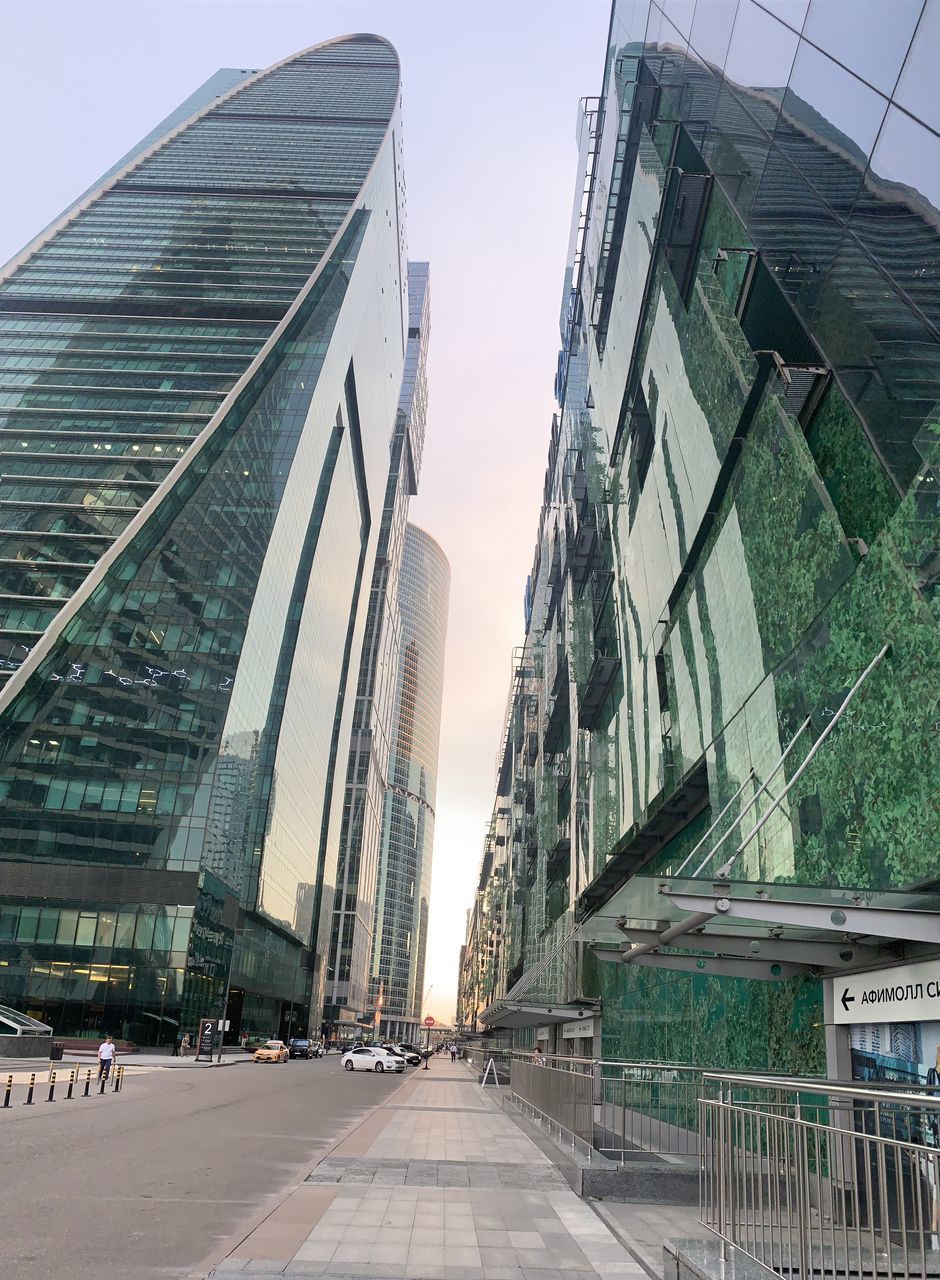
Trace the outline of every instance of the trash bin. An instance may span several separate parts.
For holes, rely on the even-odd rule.
[[[64,1046],[62,1043],[52,1042],[50,1048],[50,1061],[60,1061],[63,1059],[64,1051]]]

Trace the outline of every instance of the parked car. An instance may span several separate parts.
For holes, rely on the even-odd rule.
[[[369,1070],[380,1073],[386,1071],[403,1072],[406,1064],[404,1058],[390,1053],[378,1046],[369,1046],[352,1049],[343,1055],[343,1066],[347,1071],[362,1070]]]
[[[421,1060],[429,1058],[434,1051],[434,1049],[408,1042],[401,1042],[398,1047],[401,1052],[417,1054]]]
[[[421,1061],[421,1053],[404,1044],[388,1046],[390,1050],[397,1053],[404,1058],[407,1064],[412,1066],[419,1065]]]
[[[288,1042],[289,1058],[301,1058],[310,1059],[320,1056],[316,1042],[311,1041],[305,1038],[293,1038]]]
[[[257,1049],[253,1056],[253,1062],[266,1062],[287,1063],[290,1053],[287,1045],[281,1040],[269,1040]]]

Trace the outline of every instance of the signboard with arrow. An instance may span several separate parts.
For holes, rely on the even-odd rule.
[[[833,978],[834,1002],[834,1023],[841,1024],[940,1021],[940,959],[854,974],[850,976]]]

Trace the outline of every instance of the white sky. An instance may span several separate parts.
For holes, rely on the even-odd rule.
[[[101,3],[96,0],[16,0],[5,8],[5,37],[0,58],[0,160],[7,196],[0,204],[0,263],[6,261],[219,66],[262,67],[320,40],[356,30],[389,36],[402,57],[409,257],[431,261],[430,419],[420,491],[411,516],[440,542],[452,565],[452,587],[426,984],[432,987],[424,1011],[449,1022],[454,1012],[458,957],[493,795],[496,756],[509,681],[511,649],[522,640],[522,593],[532,557],[552,409],[563,271],[576,173],[575,128],[578,98],[600,93],[610,0],[141,0]]]

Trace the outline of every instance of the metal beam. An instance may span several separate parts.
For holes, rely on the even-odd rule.
[[[645,953],[630,961],[628,952],[594,946],[593,951],[599,960],[609,962],[622,962],[707,976],[738,977],[764,981],[778,982],[800,975],[804,976],[815,971],[811,966],[788,962],[771,962],[758,959],[751,960],[734,958],[667,955],[660,953]]]
[[[710,898],[705,895],[666,892],[665,896],[681,910],[697,915],[709,911],[712,916],[832,932],[837,930],[854,937],[871,937],[904,942],[918,941],[940,945],[940,912],[922,911],[846,904],[842,905],[774,900],[771,896],[759,899],[736,899],[731,896],[730,887],[728,893]]]
[[[660,933],[653,934],[654,941],[633,948],[633,956],[653,951],[660,946],[670,945],[674,939],[679,938],[706,923],[712,918],[712,913],[705,911],[699,911],[674,924]]]
[[[626,937],[638,944],[668,945],[683,950],[699,950],[712,954],[769,960],[783,960],[800,964],[836,968],[874,962],[882,958],[876,948],[851,943],[829,942],[768,936],[767,932],[749,933],[737,931],[733,934],[699,933],[688,933],[679,940],[663,944],[657,932],[627,927],[622,928]]]

